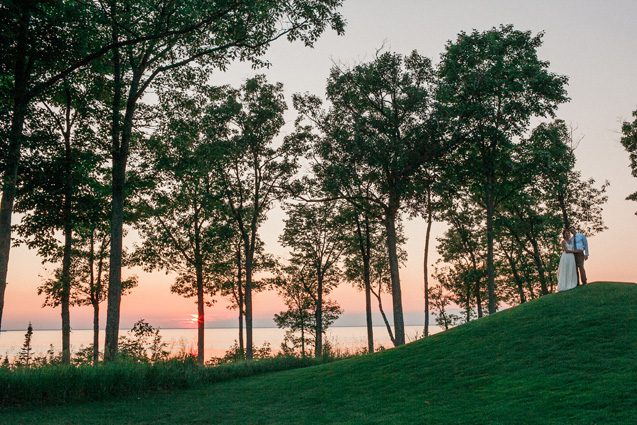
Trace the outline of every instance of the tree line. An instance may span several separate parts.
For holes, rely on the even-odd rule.
[[[287,105],[282,85],[257,74],[238,87],[210,85],[210,74],[239,59],[266,66],[266,48],[279,37],[312,45],[325,30],[344,31],[337,0],[174,2],[169,0],[132,2],[3,2],[0,18],[4,28],[2,70],[2,202],[0,206],[0,319],[11,243],[25,243],[57,270],[39,289],[48,305],[60,307],[62,322],[62,362],[70,362],[70,305],[92,305],[94,312],[93,360],[99,360],[99,304],[108,301],[104,361],[118,357],[120,299],[138,283],[136,277],[121,275],[127,264],[176,273],[172,292],[197,299],[198,361],[203,364],[205,308],[224,295],[238,312],[238,351],[248,359],[253,358],[253,295],[274,287],[283,298],[286,309],[275,316],[276,325],[287,329],[285,346],[291,353],[322,356],[324,333],[342,311],[329,292],[346,280],[365,293],[368,351],[375,351],[371,308],[376,303],[393,344],[405,344],[400,269],[405,260],[403,222],[407,217],[424,217],[424,336],[428,335],[431,305],[441,326],[448,327],[463,319],[445,310],[450,301],[461,307],[465,321],[496,312],[499,305],[521,303],[553,291],[560,229],[574,223],[591,235],[604,229],[601,215],[607,183],[600,185],[574,170],[576,141],[567,125],[555,116],[558,105],[567,101],[567,77],[551,72],[549,63],[537,55],[543,36],[508,26],[464,33],[447,43],[437,65],[415,51],[407,55],[380,51],[373,60],[348,68],[332,67],[323,96],[300,92],[292,97],[297,116],[292,134],[280,137]],[[260,237],[261,226],[276,203],[282,204],[287,216],[280,243],[291,251],[285,262],[267,253]],[[444,221],[449,227],[437,246],[443,260],[429,269],[431,222]],[[139,232],[141,243],[125,251],[123,243],[126,228]],[[391,295],[390,316],[382,305],[382,293]],[[23,214],[17,226],[10,223],[13,213]],[[150,90],[158,97],[156,103],[146,98]],[[439,285],[430,288],[432,273]]]

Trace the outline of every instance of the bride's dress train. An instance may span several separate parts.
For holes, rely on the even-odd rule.
[[[563,252],[561,256],[558,271],[558,292],[564,291],[575,288],[577,285],[577,272],[575,258],[574,254],[572,253]],[[573,250],[573,246],[571,242],[567,243],[567,250]]]

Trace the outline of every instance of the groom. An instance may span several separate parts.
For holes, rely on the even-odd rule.
[[[569,230],[573,236],[573,250],[581,250],[584,252],[574,254],[575,256],[576,265],[578,272],[578,285],[580,285],[580,279],[583,286],[587,283],[586,271],[585,273],[584,262],[588,259],[589,253],[588,243],[586,236],[576,230],[575,226],[570,226]]]

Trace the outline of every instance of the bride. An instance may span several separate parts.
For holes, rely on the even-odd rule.
[[[569,230],[565,229],[562,234],[563,238],[561,242],[563,252],[561,256],[558,271],[558,292],[564,291],[575,288],[577,285],[577,274],[576,263],[574,254],[582,250],[575,250],[573,244],[572,236]]]

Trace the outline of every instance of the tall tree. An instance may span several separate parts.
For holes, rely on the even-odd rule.
[[[299,131],[312,134],[313,128],[321,134],[314,136],[314,144],[311,154],[316,159],[314,169],[326,192],[359,206],[364,203],[371,203],[381,212],[378,218],[385,225],[387,250],[391,275],[391,285],[396,345],[404,344],[405,339],[399,267],[397,226],[400,221],[401,208],[414,193],[416,175],[420,168],[443,155],[446,151],[433,117],[433,92],[435,80],[430,60],[414,52],[407,56],[391,53],[379,54],[374,61],[345,70],[336,67],[332,69],[327,85],[327,98],[332,104],[327,112],[321,111],[321,101],[315,96],[295,96],[295,105],[303,118],[311,122],[302,127],[303,120],[299,121]],[[359,187],[369,187],[369,191],[362,193]]]
[[[0,25],[3,29],[1,38],[3,87],[3,104],[8,106],[10,121],[7,131],[8,140],[3,162],[2,179],[2,198],[0,202],[0,326],[1,323],[11,243],[11,223],[18,179],[18,170],[25,140],[25,124],[32,101],[53,85],[51,79],[57,77],[58,82],[64,75],[66,64],[61,58],[69,58],[72,63],[90,42],[92,38],[88,31],[86,8],[76,8],[68,2],[48,2],[47,1],[7,1],[0,4]],[[69,361],[68,344],[65,342],[64,360]]]
[[[495,275],[494,239],[495,235],[494,220],[501,202],[511,193],[511,187],[507,182],[511,175],[509,159],[516,139],[524,135],[532,117],[553,116],[558,105],[568,100],[565,89],[568,78],[549,72],[549,62],[539,59],[537,51],[542,44],[542,33],[534,35],[529,32],[515,30],[510,24],[482,32],[460,33],[455,42],[448,42],[439,69],[440,83],[437,97],[444,115],[454,128],[453,137],[466,141],[462,154],[464,160],[458,169],[464,174],[464,178],[484,212],[486,224],[488,309],[490,314],[495,313],[497,306]]]
[[[301,203],[289,205],[286,209],[288,215],[283,233],[280,238],[282,245],[292,249],[290,263],[305,271],[303,282],[307,293],[311,298],[315,307],[314,330],[315,347],[314,352],[316,357],[322,356],[323,352],[324,318],[325,312],[323,308],[326,296],[335,288],[338,283],[340,271],[338,267],[338,263],[347,246],[343,237],[344,229],[343,219],[339,215],[339,204],[335,201],[323,203]]]
[[[62,363],[70,364],[70,337],[71,271],[74,243],[74,234],[86,221],[98,196],[94,189],[98,186],[102,157],[98,136],[94,129],[97,125],[96,112],[99,95],[96,90],[97,85],[92,82],[95,76],[87,73],[73,75],[72,80],[66,79],[36,105],[37,109],[32,111],[29,122],[31,136],[28,142],[27,160],[18,192],[19,197],[15,205],[15,211],[25,214],[18,228],[18,233],[30,248],[36,248],[45,261],[56,262],[59,258],[62,264],[59,276],[60,282],[60,300],[62,324]],[[62,247],[58,246],[54,232],[62,231],[63,238]]]
[[[622,134],[621,143],[629,154],[631,172],[633,177],[637,177],[637,109],[633,113],[634,118],[632,122],[627,121],[622,124]],[[627,197],[628,200],[637,201],[637,191]]]
[[[223,140],[225,159],[219,170],[223,194],[235,227],[241,236],[244,262],[246,339],[246,357],[251,360],[253,353],[252,295],[253,289],[254,261],[259,239],[258,234],[259,228],[275,201],[288,195],[287,183],[298,169],[300,153],[296,145],[285,141],[279,147],[275,147],[274,140],[284,123],[283,113],[286,108],[281,84],[269,84],[264,76],[260,75],[250,79],[237,91],[230,95],[225,108],[232,110],[232,116],[228,123],[232,130],[227,138]]]
[[[220,93],[213,89],[201,94],[190,95],[174,90],[167,90],[160,94],[160,109],[157,129],[147,144],[148,167],[153,186],[139,195],[144,206],[144,217],[136,223],[143,240],[134,257],[150,270],[157,268],[178,273],[171,291],[187,297],[195,297],[197,306],[197,360],[202,365],[204,361],[205,304],[211,305],[213,301],[206,301],[206,295],[214,296],[220,288],[222,274],[229,265],[224,260],[224,253],[230,251],[229,237],[232,231],[226,220],[216,173],[221,155],[216,140],[206,137],[205,112],[210,100]]]
[[[285,36],[290,41],[299,40],[311,46],[328,25],[340,33],[344,23],[336,11],[342,0],[296,0],[257,2],[232,0],[214,3],[188,0],[177,3],[170,1],[111,1],[108,5],[111,44],[117,45],[130,34],[141,34],[143,42],[123,48],[114,49],[110,59],[113,79],[112,118],[112,184],[113,188],[111,229],[112,229],[105,359],[110,360],[116,356],[119,325],[122,238],[126,174],[136,113],[139,102],[148,87],[161,75],[167,72],[182,74],[187,80],[197,70],[205,73],[213,69],[223,69],[235,59],[249,61],[256,65],[266,64],[260,58],[274,40]],[[248,327],[248,352],[251,357],[251,322]],[[247,309],[251,309],[251,297],[246,293]],[[247,310],[247,317],[251,321],[251,312]],[[196,62],[198,66],[187,66]]]
[[[284,353],[294,354],[298,350],[303,358],[312,352],[310,347],[314,342],[315,356],[319,357],[322,353],[316,351],[317,319],[317,299],[315,291],[314,279],[310,270],[306,267],[296,264],[292,264],[284,269],[284,274],[278,276],[276,286],[279,293],[288,309],[275,314],[274,320],[278,327],[286,330],[284,340],[281,346]],[[321,329],[323,334],[338,317],[343,312],[335,301],[323,300],[321,307]]]

